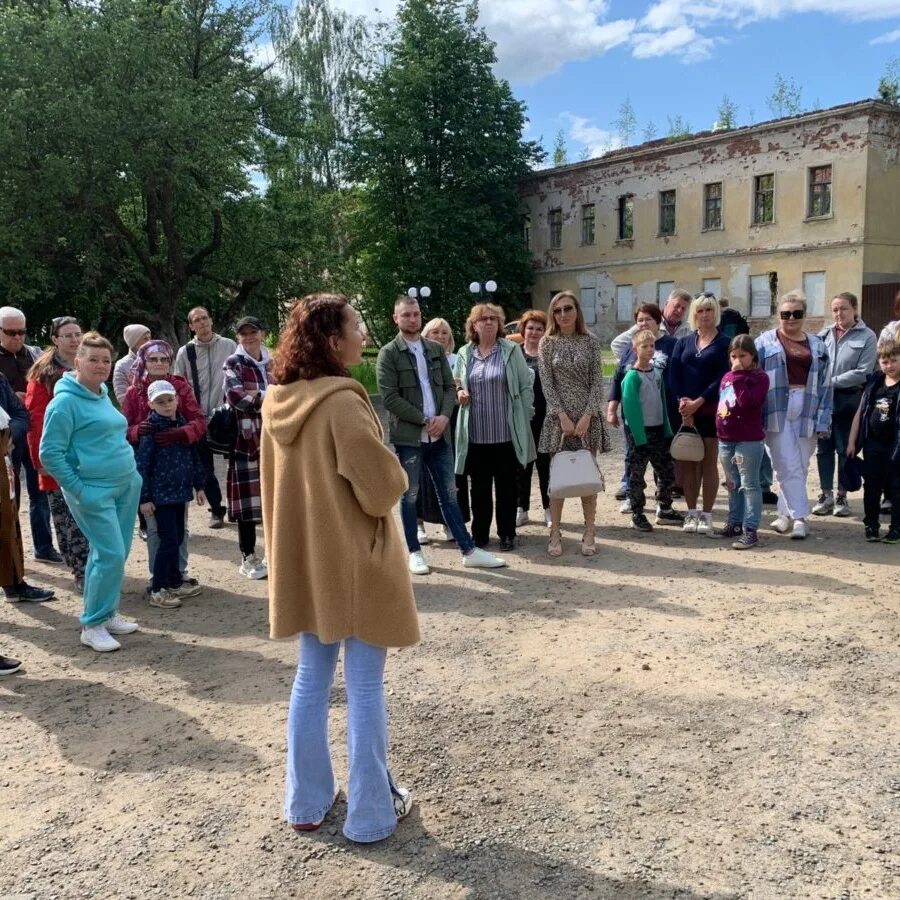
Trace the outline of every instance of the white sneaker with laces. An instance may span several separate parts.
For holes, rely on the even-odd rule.
[[[808,535],[808,529],[805,521],[797,519],[799,520],[794,521],[791,533],[791,538],[800,540],[805,539]]]
[[[529,524],[529,519],[528,510],[521,507],[517,509],[516,522],[516,527],[523,526]]]
[[[425,560],[424,556],[420,550],[409,554],[409,560],[408,565],[410,573],[416,575],[426,575],[430,574],[431,570]]]
[[[240,569],[240,573],[251,580],[259,580],[267,578],[267,569],[265,561],[253,554],[243,559]]]
[[[98,652],[109,652],[121,649],[121,644],[112,637],[105,626],[103,624],[95,626],[82,628],[80,640],[82,644],[91,648]]]
[[[104,623],[108,632],[113,635],[121,635],[134,633],[139,630],[139,624],[133,620],[128,619],[117,613]]]
[[[839,495],[835,498],[834,509],[832,515],[841,518],[851,516],[851,511],[847,499],[845,495]]]
[[[770,527],[779,534],[787,534],[791,529],[791,518],[784,516],[779,516],[771,522]]]
[[[689,512],[686,516],[683,525],[683,532],[692,533],[697,533],[699,522],[698,517],[694,514]]]
[[[506,561],[497,557],[486,551],[477,547],[469,554],[463,556],[463,563],[464,567],[482,568],[498,568],[507,566]]]
[[[413,800],[411,792],[407,788],[395,787],[396,792],[393,796],[393,802],[396,815],[398,822],[403,820],[411,813],[413,805]]]
[[[183,582],[178,588],[169,588],[168,590],[170,594],[179,598],[182,599],[192,598],[198,596],[202,591],[202,587],[199,585],[192,585],[187,582]]]
[[[622,503],[619,508],[619,512],[622,514],[630,514],[632,510],[631,502],[630,498],[626,498]]]
[[[420,544],[426,544],[430,543],[430,539],[424,527],[425,526],[417,526],[417,538]]]
[[[697,522],[696,533],[709,536],[713,530],[712,518],[702,514],[699,517]]]

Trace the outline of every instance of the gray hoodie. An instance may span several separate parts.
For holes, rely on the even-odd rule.
[[[196,348],[197,358],[197,372],[200,390],[198,402],[208,418],[214,409],[223,403],[224,387],[224,378],[223,367],[226,360],[236,352],[237,344],[232,340],[214,333],[210,341],[205,343],[201,342],[195,337],[186,345],[181,347],[177,352],[173,370],[174,374],[183,376],[194,390],[194,381],[187,348],[192,345]]]

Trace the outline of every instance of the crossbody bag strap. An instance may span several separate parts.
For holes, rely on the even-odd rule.
[[[187,354],[190,366],[194,392],[198,403],[202,409],[203,404],[202,402],[197,363],[197,354],[196,347],[191,341],[187,346]]]

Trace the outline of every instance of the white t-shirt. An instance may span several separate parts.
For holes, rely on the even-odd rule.
[[[436,415],[436,405],[428,373],[428,367],[423,344],[421,340],[414,342],[404,339],[407,345],[415,358],[418,376],[423,399],[423,416],[429,420]],[[421,436],[421,442],[431,442],[432,438],[423,430]]]

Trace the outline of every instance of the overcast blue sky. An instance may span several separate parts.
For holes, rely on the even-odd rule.
[[[618,144],[614,122],[621,103],[628,95],[639,123],[632,144],[641,141],[647,122],[654,122],[659,137],[668,132],[668,116],[681,115],[695,131],[711,128],[724,93],[738,106],[738,125],[773,118],[766,102],[778,72],[801,87],[803,105],[825,107],[876,95],[877,82],[889,59],[900,57],[900,0],[480,0],[481,24],[497,45],[498,73],[511,81],[515,95],[527,104],[530,121],[528,137],[541,138],[549,152],[558,131],[564,130],[571,162],[586,151],[593,155]],[[376,5],[384,15],[393,13],[397,1],[333,0],[336,6],[371,16]]]

